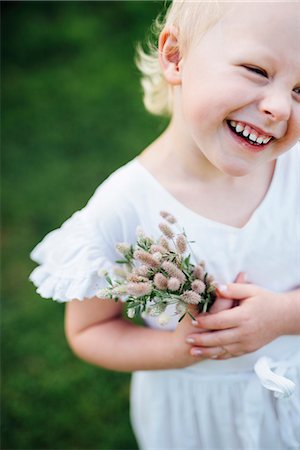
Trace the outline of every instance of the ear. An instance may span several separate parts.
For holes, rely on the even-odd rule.
[[[166,81],[172,85],[181,85],[181,72],[180,63],[181,57],[179,51],[178,34],[178,30],[173,26],[164,29],[161,33],[159,39],[159,59],[162,70],[165,77]]]

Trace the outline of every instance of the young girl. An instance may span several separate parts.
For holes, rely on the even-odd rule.
[[[73,351],[81,358],[93,364],[119,371],[133,371],[131,398],[132,423],[140,449],[256,449],[300,449],[300,356],[300,291],[299,218],[300,150],[298,141],[300,134],[300,47],[299,30],[300,6],[298,2],[268,3],[189,2],[184,0],[173,2],[160,29],[158,51],[152,50],[151,55],[140,54],[139,65],[144,74],[145,105],[155,114],[170,113],[171,121],[164,133],[136,158],[112,174],[96,191],[84,209],[77,212],[58,229],[49,233],[30,255],[40,265],[30,274],[40,296],[68,303],[66,309],[66,336]],[[156,237],[160,210],[167,210],[177,218],[194,244],[194,250],[206,263],[208,272],[222,284],[217,301],[209,314],[199,315],[193,324],[188,316],[178,324],[175,318],[166,328],[159,327],[150,317],[145,319],[145,326],[138,326],[122,317],[122,304],[97,298],[96,293],[107,284],[101,275],[103,268],[111,272],[116,258],[115,244],[119,242],[135,243],[136,226],[141,225],[146,232]],[[279,398],[294,391],[287,400]]]

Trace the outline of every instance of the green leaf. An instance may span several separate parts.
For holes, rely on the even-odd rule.
[[[184,261],[183,261],[185,266],[188,267],[190,265],[190,261],[191,255],[189,254],[185,259],[184,257]]]
[[[111,279],[107,274],[105,277],[105,278],[108,283],[112,286],[113,286],[113,283]]]
[[[203,306],[202,312],[205,313],[207,312],[208,305],[207,301]]]

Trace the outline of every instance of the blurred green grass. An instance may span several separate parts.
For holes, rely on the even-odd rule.
[[[129,392],[130,374],[112,372],[86,364],[75,357],[66,344],[63,329],[64,306],[38,296],[28,279],[29,274],[35,266],[29,259],[30,250],[51,230],[61,225],[74,211],[82,208],[99,184],[114,170],[134,157],[165,128],[166,121],[149,115],[144,111],[138,73],[133,63],[135,43],[143,39],[152,20],[164,5],[162,1],[66,2],[2,2],[2,214],[2,449],[132,449],[137,448],[129,423]]]

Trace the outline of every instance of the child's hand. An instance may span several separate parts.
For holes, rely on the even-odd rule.
[[[179,367],[183,367],[207,358],[213,357],[219,351],[219,347],[212,347],[206,350],[205,356],[203,355],[201,350],[195,346],[195,343],[187,342],[187,337],[194,336],[195,332],[195,328],[191,323],[190,316],[187,314],[185,318],[178,325],[173,335],[173,342],[176,349]],[[231,308],[235,301],[231,299],[225,299],[219,296],[211,308],[209,313],[217,313]],[[245,275],[242,271],[236,278],[235,283],[246,283]],[[190,312],[197,318],[198,313],[195,307]],[[196,333],[207,332],[207,329],[200,329],[199,326]]]
[[[193,338],[197,346],[202,352],[202,356],[207,357],[211,357],[211,350],[214,349],[214,358],[223,359],[227,359],[234,356],[240,356],[246,353],[252,352],[260,348],[273,340],[282,334],[281,318],[283,310],[282,307],[284,298],[283,294],[272,292],[255,285],[245,284],[229,283],[226,290],[221,291],[223,297],[240,301],[238,306],[232,309],[211,314],[198,315],[196,327],[201,329],[214,330],[213,332],[198,333],[194,333],[188,336]]]
[[[187,313],[182,321],[178,323],[176,329],[172,332],[171,337],[171,346],[170,350],[175,364],[177,368],[186,367],[207,358],[207,356],[204,358],[201,357],[201,354],[197,353],[197,348],[193,348],[194,353],[191,353],[191,344],[187,342],[187,337],[195,333],[200,333],[200,330],[195,330],[195,327],[193,326],[191,317]],[[199,314],[197,308],[193,306],[190,309],[191,314],[195,317]]]

